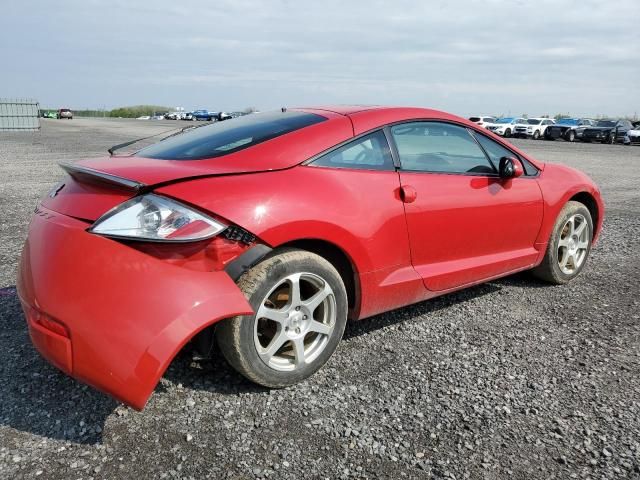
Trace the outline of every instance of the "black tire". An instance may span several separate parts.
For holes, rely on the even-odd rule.
[[[511,137],[511,131],[510,129],[506,129],[505,132],[504,137],[507,138]]]
[[[616,143],[616,137],[615,133],[610,133],[607,139],[607,143],[611,144],[612,145]]]
[[[566,136],[566,140],[570,142],[574,142],[575,140],[576,134],[575,136],[575,131],[571,130],[569,130]]]
[[[538,278],[553,284],[559,285],[567,283],[580,274],[587,262],[591,248],[593,233],[593,223],[591,215],[589,211],[584,204],[574,201],[568,201],[558,216],[552,231],[544,258],[539,266],[535,267],[532,271],[534,275]],[[586,221],[588,230],[586,234],[588,243],[584,259],[574,272],[568,274],[562,271],[559,264],[559,242],[565,226],[568,220],[575,215],[581,215]]]
[[[533,134],[533,139],[536,140],[540,139],[540,132],[539,130],[535,130]]]
[[[334,352],[343,335],[347,319],[348,304],[346,291],[342,278],[332,264],[318,255],[307,251],[294,249],[283,249],[270,256],[241,276],[237,284],[245,295],[255,312],[265,303],[270,293],[292,274],[304,272],[318,277],[331,288],[335,302],[335,316],[332,330],[328,335],[323,348],[312,361],[289,371],[284,371],[273,368],[260,357],[254,337],[257,319],[257,314],[230,318],[219,323],[216,330],[216,339],[222,354],[234,369],[253,382],[271,388],[283,388],[300,382],[311,376],[325,364]],[[310,337],[312,342],[314,333],[309,331],[303,336],[303,343]],[[293,350],[293,342],[286,341],[281,348],[289,347]]]

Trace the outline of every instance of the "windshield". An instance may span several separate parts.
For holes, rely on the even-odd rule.
[[[542,121],[542,119],[528,119],[527,122],[528,124],[533,125],[539,125]]]
[[[501,124],[505,124],[512,123],[513,120],[515,120],[511,117],[506,117],[508,118],[501,118],[497,120],[496,121],[495,123]]]
[[[599,120],[596,126],[599,127],[615,127],[616,125],[616,121],[610,120]]]
[[[229,154],[294,131],[327,120],[319,115],[304,112],[288,111],[282,112],[281,111],[248,115],[223,122],[218,122],[177,135],[140,150],[136,155],[141,157],[157,159],[178,160],[192,160],[217,157]]]

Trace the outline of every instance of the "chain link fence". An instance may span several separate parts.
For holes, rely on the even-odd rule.
[[[37,131],[40,129],[39,113],[39,104],[37,100],[31,99],[12,99],[0,98],[0,131]]]

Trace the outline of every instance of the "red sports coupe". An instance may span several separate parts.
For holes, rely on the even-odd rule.
[[[246,116],[181,133],[131,154],[62,165],[68,175],[35,209],[19,270],[18,289],[33,344],[56,367],[140,410],[176,354],[190,341],[205,356],[216,343],[231,365],[250,380],[271,388],[289,386],[310,376],[329,359],[341,339],[348,318],[356,320],[527,269],[546,281],[560,285],[578,276],[601,229],[604,211],[599,189],[585,174],[565,166],[539,162],[488,131],[457,116],[433,110],[414,108],[343,106],[289,109]]]

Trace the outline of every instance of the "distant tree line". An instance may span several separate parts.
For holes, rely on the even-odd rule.
[[[134,118],[142,116],[150,116],[161,113],[165,113],[173,110],[172,108],[163,106],[151,105],[138,105],[134,106],[121,107],[111,110],[107,115],[111,117]]]

